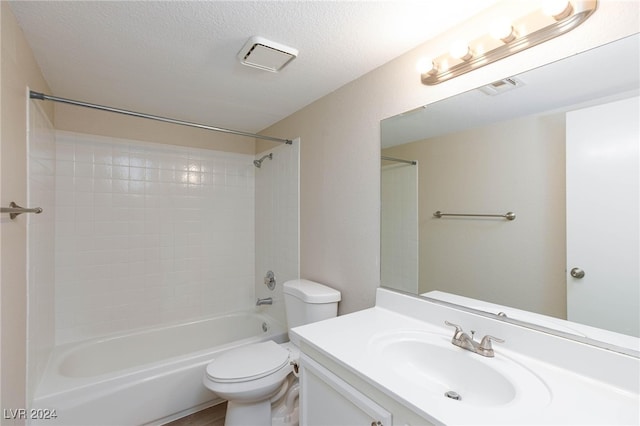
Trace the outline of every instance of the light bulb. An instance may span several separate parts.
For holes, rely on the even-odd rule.
[[[560,20],[565,18],[573,13],[573,7],[568,0],[544,0],[542,9],[544,14],[551,16],[556,20]]]
[[[515,31],[512,25],[511,21],[503,17],[497,19],[491,24],[490,29],[490,35],[495,39],[503,41],[504,43],[508,43],[514,40],[516,37]]]
[[[416,70],[421,74],[433,74],[437,73],[438,69],[437,65],[431,58],[427,57],[421,57],[416,64]]]
[[[450,50],[450,54],[453,58],[460,59],[466,61],[470,60],[473,56],[473,55],[467,43],[463,41],[455,41],[451,46]]]

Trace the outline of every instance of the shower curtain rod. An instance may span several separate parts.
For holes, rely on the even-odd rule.
[[[292,140],[273,137],[256,134],[206,125],[175,119],[152,115],[128,110],[111,107],[74,100],[53,96],[33,91],[30,91],[30,98],[32,99],[53,101],[105,111],[142,118],[191,127],[249,137],[288,144],[292,144]]]
[[[381,156],[382,161],[383,160],[396,162],[405,163],[412,165],[416,165],[418,163],[414,160],[407,160],[391,157],[385,156]]]

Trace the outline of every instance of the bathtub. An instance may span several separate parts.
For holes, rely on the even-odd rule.
[[[144,330],[115,336],[59,346],[53,351],[49,363],[37,390],[30,412],[37,413],[42,419],[29,419],[31,425],[125,425],[162,424],[220,402],[202,383],[206,365],[220,353],[239,346],[270,339],[280,343],[287,341],[286,329],[270,317],[253,312],[239,312],[186,323]]]

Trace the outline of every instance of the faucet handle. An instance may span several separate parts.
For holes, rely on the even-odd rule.
[[[478,353],[482,354],[482,355],[490,357],[494,356],[494,353],[491,342],[493,341],[504,344],[505,340],[489,335],[485,335],[482,339],[478,348]]]
[[[461,326],[458,325],[445,320],[445,325],[455,327],[455,329],[456,329],[454,334],[453,339],[459,339],[462,334],[463,334],[463,330]]]

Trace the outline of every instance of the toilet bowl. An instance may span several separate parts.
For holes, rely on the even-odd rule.
[[[224,353],[217,358],[215,362],[210,363],[206,369],[206,378],[210,388],[219,396],[225,399],[248,403],[266,399],[274,395],[280,388],[284,380],[292,370],[290,363],[290,352],[271,340],[261,343],[253,344]]]
[[[271,341],[267,341],[250,345],[224,353],[207,366],[204,382],[206,387],[228,402],[225,425],[271,425],[271,405],[285,395],[288,385],[286,379],[293,370],[291,362],[298,358],[284,346]]]
[[[276,423],[291,426],[297,425],[297,407],[292,406],[291,400],[295,399],[299,388],[296,381],[290,378],[294,364],[299,356],[299,349],[294,342],[279,344],[272,341],[266,341],[227,351],[208,364],[203,382],[206,387],[228,402],[224,426],[272,426],[272,406],[277,406],[280,417]],[[284,283],[285,306],[289,328],[337,316],[337,305],[341,293],[324,285],[306,280],[294,280]]]

